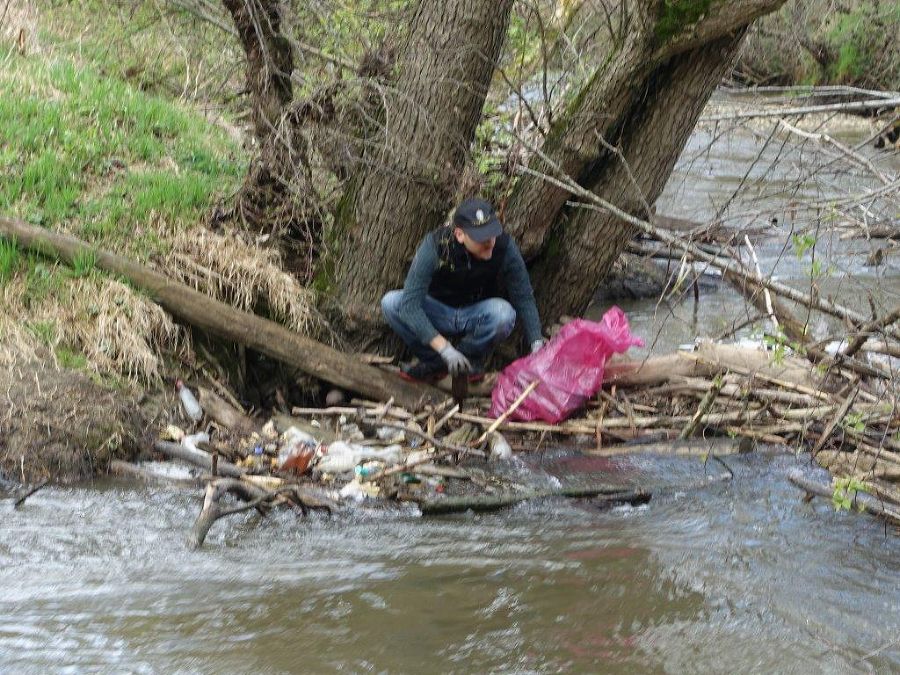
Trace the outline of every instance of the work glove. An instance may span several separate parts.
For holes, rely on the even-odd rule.
[[[530,346],[530,350],[531,354],[534,354],[547,344],[547,341],[543,338],[538,338],[532,342]]]
[[[471,372],[471,365],[466,356],[456,349],[448,342],[438,353],[447,366],[450,375],[455,376],[466,373]]]

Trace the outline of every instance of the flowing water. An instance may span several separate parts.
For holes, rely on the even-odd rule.
[[[270,673],[323,672],[897,672],[900,668],[900,540],[871,517],[835,512],[823,499],[804,504],[784,476],[795,466],[824,479],[805,456],[755,454],[726,459],[735,479],[695,485],[723,468],[691,459],[598,459],[554,449],[529,455],[530,479],[584,483],[617,481],[658,486],[649,505],[601,510],[589,501],[539,500],[494,514],[420,518],[412,511],[356,511],[334,517],[299,519],[283,511],[263,520],[245,513],[215,524],[202,551],[191,551],[184,541],[201,503],[194,492],[105,481],[78,487],[44,489],[15,511],[3,502],[0,544],[0,672]],[[735,137],[704,152],[704,131],[695,136],[663,200],[662,213],[707,218],[739,183],[763,142],[753,136]],[[627,307],[634,327],[657,353],[727,327],[743,312],[738,297],[723,289],[702,294],[700,303],[633,303]],[[850,298],[862,284],[879,287],[878,303],[896,304],[897,270],[890,264],[875,270],[861,265],[862,256],[834,257],[842,272],[825,281]],[[802,287],[804,261],[772,240],[760,243],[761,264]],[[769,187],[791,177],[777,173],[764,179]],[[764,198],[778,205],[784,195]]]
[[[189,551],[184,538],[200,506],[190,492],[107,484],[39,492],[19,511],[5,513],[0,554],[0,670],[11,673],[84,672],[206,673],[383,672],[886,672],[900,668],[899,539],[872,518],[834,511],[822,499],[805,505],[784,477],[790,466],[808,466],[808,458],[758,455],[729,460],[735,480],[694,490],[660,492],[647,506],[600,511],[589,503],[548,499],[498,513],[422,519],[409,512],[357,512],[346,516],[301,520],[281,512],[264,521],[244,515],[215,525],[203,550]],[[538,467],[567,479],[622,478],[678,486],[694,482],[705,475],[699,460],[602,460],[546,454]]]

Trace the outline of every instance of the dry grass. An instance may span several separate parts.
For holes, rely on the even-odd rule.
[[[37,350],[31,357],[0,348],[0,358],[4,358],[4,367],[0,368],[0,392],[4,403],[0,407],[0,473],[25,483],[47,478],[62,482],[76,481],[105,471],[112,459],[131,459],[140,451],[147,419],[136,404],[134,393],[100,385],[81,373],[55,366],[44,350]]]
[[[30,361],[36,358],[38,343],[37,339],[27,331],[21,321],[21,317],[13,315],[9,312],[10,303],[5,298],[10,285],[0,288],[0,369],[8,370],[21,361]]]
[[[78,280],[68,288],[73,301],[62,308],[61,338],[66,344],[77,345],[92,364],[104,370],[121,374],[132,380],[157,381],[163,373],[160,355],[174,350],[185,343],[186,334],[161,307],[116,279],[95,276]]]
[[[37,33],[37,12],[32,3],[25,0],[1,0],[0,5],[0,40],[22,44],[26,47],[36,39]]]
[[[95,273],[85,277],[68,280],[43,297],[35,297],[25,278],[21,275],[4,286],[1,303],[0,336],[3,346],[0,350],[0,365],[33,357],[44,348],[55,359],[76,354],[83,355],[84,361],[76,363],[84,370],[144,383],[158,382],[164,373],[163,355],[173,353],[177,348],[190,352],[186,333],[155,303],[121,282]]]
[[[245,311],[252,311],[261,304],[267,306],[271,315],[296,332],[313,337],[320,337],[326,328],[326,323],[316,308],[315,294],[282,269],[279,254],[274,250],[260,248],[243,240],[235,234],[217,234],[201,227],[177,235],[165,263],[167,270],[185,283],[208,295]]]

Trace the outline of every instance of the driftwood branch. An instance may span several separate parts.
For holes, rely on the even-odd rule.
[[[13,508],[17,508],[23,504],[27,498],[31,496],[49,484],[50,480],[46,479],[28,489],[20,495],[16,497]]]
[[[749,453],[752,449],[753,442],[748,439],[712,438],[710,439],[692,439],[688,441],[679,441],[630,444],[614,446],[598,450],[589,450],[584,453],[593,456],[610,457],[626,455],[648,454],[689,457],[724,456]]]
[[[190,535],[191,544],[196,548],[202,545],[213,523],[220,518],[252,508],[256,508],[264,513],[264,502],[274,499],[276,494],[234,479],[219,479],[209,483],[206,488],[203,507],[195,522]],[[223,496],[230,493],[248,502],[244,506],[232,508],[223,508],[220,501]]]
[[[133,463],[120,460],[110,460],[109,472],[121,476],[129,476],[150,482],[164,483],[170,485],[184,487],[201,487],[203,484],[202,478],[177,478],[164,475],[137,465]]]
[[[854,499],[854,506],[872,515],[883,518],[894,525],[900,526],[900,511],[886,505],[874,497],[862,492],[857,492]],[[833,488],[829,485],[823,484],[805,477],[800,471],[794,469],[788,476],[791,483],[810,494],[831,499],[834,493]]]
[[[155,450],[169,457],[181,460],[201,468],[212,474],[212,454],[199,450],[193,450],[180,444],[164,441],[158,441],[153,444]],[[220,459],[217,463],[217,471],[220,475],[233,478],[240,478],[246,475],[246,471],[240,467]]]
[[[281,502],[294,503],[306,513],[308,509],[320,509],[331,513],[335,507],[334,503],[323,496],[296,484],[284,485],[274,490],[267,490],[244,481],[230,478],[212,480],[207,486],[202,509],[192,528],[190,539],[192,546],[199,547],[203,544],[210,528],[218,519],[255,508],[263,515],[273,506]],[[226,494],[231,494],[246,503],[227,508],[222,505],[221,500]]]
[[[827,104],[768,110],[762,110],[704,116],[699,118],[698,122],[712,122],[769,117],[779,117],[795,115],[802,115],[827,112],[851,112],[883,108],[889,108],[900,105],[900,98],[879,98],[863,101],[856,101],[843,103]]]
[[[889,313],[862,326],[859,333],[849,344],[844,352],[842,352],[842,356],[849,358],[856,354],[873,334],[900,320],[900,307],[896,307]]]
[[[23,247],[47,255],[54,255],[71,264],[77,256],[89,253],[95,257],[97,267],[113,274],[121,275],[140,288],[164,308],[187,323],[243,345],[340,387],[382,400],[394,397],[397,402],[410,409],[419,409],[423,404],[445,398],[439,391],[429,386],[407,382],[328,346],[289,330],[276,322],[233,308],[163,274],[125,258],[105,251],[94,249],[76,238],[33,226],[17,219],[0,216],[0,234],[10,238]]]
[[[700,424],[714,403],[724,383],[724,373],[720,373],[715,377],[710,385],[708,390],[698,406],[697,410],[688,423],[683,427],[678,440],[684,440],[691,436]]]

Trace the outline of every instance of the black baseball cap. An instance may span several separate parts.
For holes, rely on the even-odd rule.
[[[502,233],[503,229],[494,209],[490,203],[480,198],[470,198],[463,201],[456,210],[453,217],[453,225],[462,229],[466,235],[475,241],[481,243],[498,236]]]

